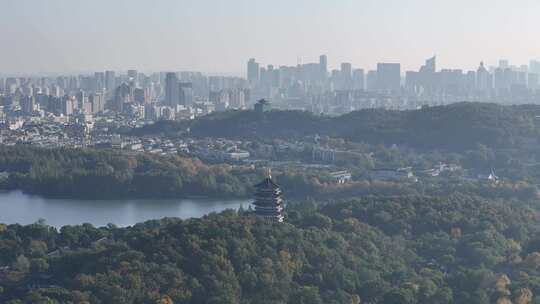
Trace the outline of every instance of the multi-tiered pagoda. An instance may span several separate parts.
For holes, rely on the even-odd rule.
[[[267,177],[259,184],[255,185],[256,190],[255,197],[255,201],[252,203],[255,207],[255,214],[263,218],[269,222],[281,223],[284,221],[283,208],[282,192],[280,188],[272,179],[270,172],[268,172]]]

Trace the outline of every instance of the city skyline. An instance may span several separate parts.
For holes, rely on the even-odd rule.
[[[135,71],[149,75],[159,73],[180,73],[184,72],[191,73],[201,73],[207,76],[230,77],[240,77],[249,80],[249,74],[245,66],[254,59],[261,69],[272,65],[276,69],[283,67],[295,67],[317,63],[319,62],[321,55],[328,59],[327,54],[322,54],[313,58],[290,65],[277,62],[260,62],[256,56],[245,59],[242,63],[242,70],[237,73],[217,72],[208,72],[203,70],[187,69],[177,69],[167,68],[155,70],[151,69],[138,69],[135,65],[128,68],[114,69],[104,69],[73,71],[48,71],[40,72],[36,71],[22,72],[5,72],[0,70],[0,77],[44,77],[65,76],[92,75],[97,72],[110,72],[122,74],[129,74],[130,71]],[[540,60],[533,58],[523,62],[516,62],[504,57],[499,58],[492,62],[487,62],[483,60],[478,60],[476,66],[470,68],[466,68],[462,66],[445,66],[439,62],[445,62],[444,58],[440,58],[437,54],[432,55],[427,55],[414,66],[405,66],[401,61],[377,61],[367,66],[359,66],[349,61],[338,62],[334,60],[334,65],[327,64],[327,69],[326,71],[329,75],[332,71],[340,71],[345,64],[351,69],[360,69],[366,72],[376,70],[379,64],[399,64],[401,68],[400,74],[403,79],[406,75],[407,71],[416,71],[422,68],[425,60],[432,60],[436,58],[437,62],[437,71],[446,70],[476,71],[479,67],[482,64],[491,71],[504,65],[504,68],[511,68],[515,70],[523,70],[525,66],[529,70],[532,64],[536,65],[540,64]],[[534,73],[539,73],[535,69]]]
[[[536,1],[522,1],[519,6],[503,1],[487,1],[440,3],[418,0],[402,3],[395,1],[357,1],[343,0],[335,2],[315,1],[259,1],[255,4],[242,0],[224,1],[162,1],[150,4],[142,1],[95,1],[88,3],[65,1],[50,1],[6,0],[0,13],[0,33],[7,43],[0,60],[0,74],[73,73],[106,70],[120,71],[135,68],[142,71],[168,71],[193,70],[207,73],[245,76],[245,59],[253,57],[266,64],[296,65],[300,57],[302,62],[314,62],[320,54],[328,54],[330,69],[338,67],[341,62],[349,62],[356,67],[373,70],[378,62],[400,62],[403,70],[416,70],[426,57],[437,55],[442,67],[475,70],[480,61],[493,66],[501,57],[519,65],[540,57],[540,43],[535,38],[535,13],[540,6]],[[117,14],[128,7],[131,12],[117,23]]]

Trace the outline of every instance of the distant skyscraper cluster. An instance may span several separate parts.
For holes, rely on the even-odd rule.
[[[436,100],[446,97],[459,97],[465,100],[488,101],[507,103],[523,103],[528,102],[533,103],[537,102],[537,91],[539,87],[539,80],[540,69],[538,61],[531,61],[529,65],[511,66],[507,60],[501,60],[498,66],[486,67],[482,61],[476,71],[464,71],[457,69],[443,69],[436,72],[435,57],[427,60],[425,65],[417,72],[406,72],[405,89],[407,93]]]
[[[30,118],[34,120],[54,117],[68,122],[80,116],[90,116],[122,114],[128,119],[145,120],[176,119],[188,119],[217,110],[242,109],[247,107],[250,96],[248,83],[240,77],[206,76],[198,72],[163,72],[147,75],[131,68],[124,74],[113,71],[97,72],[91,74],[48,77],[12,77],[0,78],[0,121],[7,119]]]
[[[253,99],[269,99],[280,108],[308,110],[319,113],[334,114],[342,114],[358,109],[380,107],[398,109],[413,109],[425,105],[436,105],[462,101],[478,101],[508,103],[540,103],[539,90],[540,61],[531,61],[529,65],[511,66],[507,60],[501,60],[498,66],[486,66],[481,62],[477,70],[465,71],[458,69],[445,69],[437,70],[436,57],[431,57],[416,71],[402,71],[400,63],[377,63],[376,69],[370,70],[355,68],[349,63],[341,63],[338,69],[328,71],[328,56],[321,55],[318,63],[299,64],[295,66],[280,66],[276,69],[272,64],[264,67],[253,58],[248,61],[247,73]]]
[[[247,61],[247,78],[205,75],[199,72],[163,72],[144,74],[133,68],[122,73],[109,70],[79,75],[65,75],[45,77],[0,77],[0,120],[19,118],[35,119],[52,119],[70,121],[78,117],[122,115],[128,119],[139,121],[174,120],[189,119],[212,112],[252,108],[257,101],[263,99],[270,100],[273,108],[283,109],[304,110],[331,115],[338,115],[365,108],[414,109],[426,105],[438,105],[464,101],[496,102],[508,104],[540,103],[540,62],[533,60],[527,65],[516,66],[503,59],[495,66],[487,66],[481,61],[477,69],[470,71],[458,69],[438,69],[435,57],[429,57],[417,71],[403,71],[399,62],[380,62],[371,69],[358,68],[347,62],[339,63],[336,69],[331,69],[326,55],[321,55],[316,62],[298,64],[294,66],[261,65],[254,57]]]

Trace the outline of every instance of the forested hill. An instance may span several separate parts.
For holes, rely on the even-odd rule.
[[[306,202],[288,208],[287,223],[278,225],[263,224],[249,215],[230,212],[184,221],[173,219],[151,221],[128,228],[80,226],[66,226],[59,231],[39,223],[27,226],[13,225],[0,225],[0,302],[12,304],[27,303],[144,303],[273,304],[277,303],[306,304],[380,303],[384,304],[449,303],[540,303],[540,244],[538,219],[540,214],[524,204],[483,199],[464,195],[441,197],[395,197],[350,199],[318,208]]]
[[[519,143],[525,143],[532,140],[536,142],[539,132],[535,120],[536,113],[540,113],[540,106],[503,106],[495,104],[477,103],[459,103],[446,106],[428,107],[414,111],[400,111],[368,110],[355,112],[336,118],[331,127],[330,134],[354,140],[375,143],[381,142],[386,144],[397,143],[406,144],[417,147],[440,147],[450,149],[470,148],[480,143],[492,147],[511,147]]]
[[[455,150],[470,148],[480,144],[497,148],[536,143],[539,132],[535,116],[540,113],[540,106],[505,106],[483,103],[458,103],[446,106],[429,107],[412,111],[399,111],[372,109],[357,111],[338,117],[324,117],[298,111],[272,111],[262,114],[251,111],[236,111],[212,114],[193,121],[190,126],[192,135],[200,137],[221,137],[250,139],[271,138],[291,138],[317,134],[343,138],[359,142],[391,144],[403,144],[420,148],[441,148]],[[160,129],[155,126],[147,132],[155,132]],[[172,128],[167,123],[167,131]]]

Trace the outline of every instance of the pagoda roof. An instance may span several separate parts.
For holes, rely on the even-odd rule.
[[[268,177],[263,180],[263,181],[258,184],[255,185],[256,188],[264,188],[277,189],[280,187],[270,178]]]

